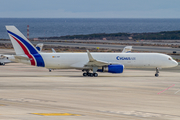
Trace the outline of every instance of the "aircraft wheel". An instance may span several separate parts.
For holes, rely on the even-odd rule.
[[[93,77],[93,73],[92,74],[91,72],[90,77]]]
[[[87,76],[87,73],[83,73],[83,76]]]
[[[49,69],[49,72],[51,72],[51,69]]]
[[[93,76],[96,77],[99,75],[97,73],[93,73]]]
[[[93,77],[93,73],[88,73],[88,76]]]
[[[157,73],[156,72],[155,77],[158,77],[160,75]]]

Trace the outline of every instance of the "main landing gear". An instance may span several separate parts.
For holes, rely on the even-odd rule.
[[[92,76],[96,77],[99,75],[96,73],[83,73],[84,78],[85,76],[94,77]]]
[[[83,70],[84,73],[83,74],[84,78],[86,76],[93,77],[97,77],[99,75],[96,73],[89,73],[89,70]],[[85,71],[87,72],[84,72]]]
[[[159,68],[156,68],[155,78],[156,77],[160,76],[159,75]]]

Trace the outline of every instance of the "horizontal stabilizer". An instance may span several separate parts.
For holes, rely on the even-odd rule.
[[[28,57],[20,56],[15,55],[14,57],[15,59],[24,60],[30,60]]]

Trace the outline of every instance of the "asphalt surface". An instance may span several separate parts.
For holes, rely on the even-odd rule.
[[[121,50],[126,46],[124,45],[116,45],[100,44],[92,44],[78,43],[74,43],[58,42],[43,42],[45,46],[46,45],[62,46],[77,47],[82,47],[91,48],[95,48],[100,47],[98,48],[113,49],[121,49]],[[158,52],[167,53],[173,53],[173,51],[176,51],[178,55],[179,53],[180,55],[180,48],[163,47],[158,47],[148,46],[133,46],[133,50],[144,51]],[[0,41],[0,43],[12,43],[9,41]],[[37,44],[40,42],[33,41],[32,43],[36,45]]]
[[[122,49],[126,46],[122,45],[116,45],[100,44],[92,44],[76,43],[67,43],[51,42],[44,42],[45,46],[46,44],[49,45],[55,45],[62,46],[77,47],[84,47],[91,48],[95,48],[99,47],[99,48],[114,49]],[[178,53],[180,53],[180,49],[179,48],[163,47],[159,47],[143,46],[133,46],[133,50],[146,51],[160,52],[173,53],[171,52],[176,51]],[[33,44],[38,44],[38,42],[33,42]]]

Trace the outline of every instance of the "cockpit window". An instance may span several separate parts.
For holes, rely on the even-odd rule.
[[[169,58],[167,59],[171,60],[173,59]]]

